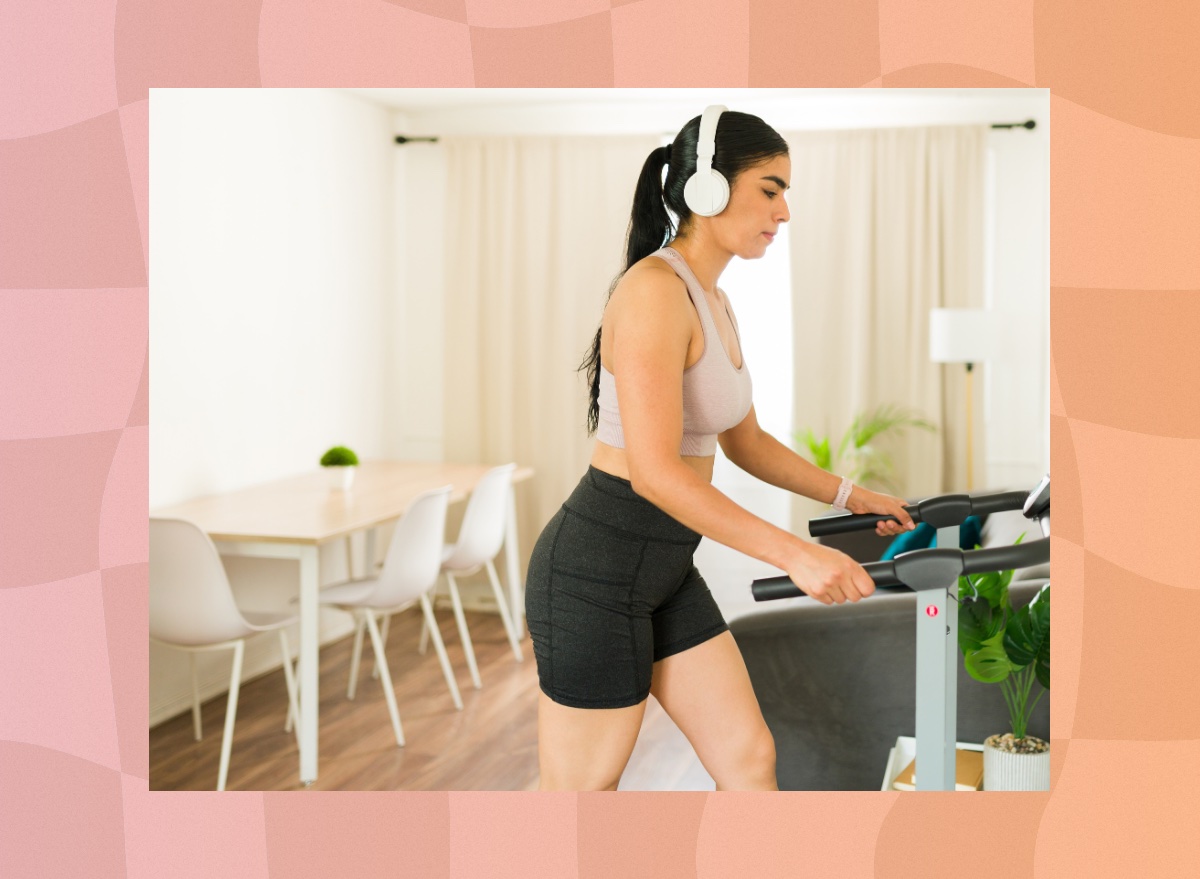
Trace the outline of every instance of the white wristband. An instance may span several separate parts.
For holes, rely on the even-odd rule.
[[[846,511],[846,503],[851,493],[854,486],[848,477],[843,477],[835,499],[832,505],[833,509],[839,512]]]

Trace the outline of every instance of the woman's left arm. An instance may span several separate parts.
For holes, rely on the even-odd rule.
[[[765,482],[823,503],[833,504],[842,478],[822,470],[760,428],[752,404],[748,413],[738,425],[718,435],[718,441],[725,455],[740,468]],[[873,513],[895,516],[900,522],[880,522],[876,530],[882,535],[893,535],[916,527],[904,509],[905,500],[855,486],[845,506],[852,513]]]

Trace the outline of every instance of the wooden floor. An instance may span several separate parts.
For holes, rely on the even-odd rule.
[[[319,777],[312,790],[536,790],[538,782],[536,717],[539,688],[531,643],[527,635],[522,644],[525,662],[516,662],[497,615],[466,612],[483,687],[474,689],[451,612],[438,611],[439,623],[463,700],[462,712],[454,707],[432,644],[424,656],[417,652],[421,624],[419,610],[394,616],[386,649],[407,746],[397,747],[379,680],[371,677],[374,665],[368,640],[365,648],[355,701],[346,699],[353,636],[322,647],[320,664]],[[283,731],[288,704],[282,669],[241,685],[227,785],[230,790],[300,790],[295,734]],[[190,711],[160,724],[149,732],[150,786],[152,790],[211,790],[216,786],[226,702],[224,695],[202,704],[203,740],[194,741]],[[651,696],[638,742],[619,786],[623,790],[714,790],[714,784],[681,732]]]

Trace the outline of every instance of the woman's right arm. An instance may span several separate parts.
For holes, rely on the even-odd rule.
[[[874,591],[874,584],[861,566],[839,551],[806,541],[756,516],[735,503],[683,462],[679,455],[683,427],[682,394],[683,371],[691,334],[691,306],[682,281],[652,270],[629,272],[614,292],[609,325],[625,445],[626,459],[634,491],[686,526],[711,539],[785,570],[802,590],[826,604],[854,601]]]

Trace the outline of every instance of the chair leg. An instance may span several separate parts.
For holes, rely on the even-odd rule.
[[[383,617],[383,622],[381,628],[381,639],[386,649],[391,615],[389,614]],[[379,675],[379,667],[376,665],[372,672],[372,679],[378,679]]]
[[[196,741],[200,741],[202,737],[201,711],[196,664],[196,656],[194,652],[189,652],[191,668],[192,692],[193,700],[192,711],[193,715],[194,737]]]
[[[429,593],[421,595],[420,601],[425,617],[428,622],[436,651],[456,709],[462,710],[463,705],[453,670],[449,662],[429,598]]]
[[[492,560],[488,560],[486,564],[487,571],[505,629],[517,661],[523,661],[523,654],[508,607],[508,603],[502,589]]]
[[[428,623],[423,617],[422,622],[422,628],[418,647],[418,651],[421,655],[425,655],[427,651],[429,638],[429,628]]]
[[[234,647],[234,656],[221,752],[217,790],[223,792],[226,788],[226,784],[235,719],[244,651],[244,640],[239,640]]]
[[[355,699],[363,641],[363,637],[365,626],[365,618],[356,615],[356,626],[347,694],[347,698],[351,700]]]
[[[285,679],[289,703],[287,717],[285,724],[285,732],[291,732],[298,720],[298,707],[296,683],[291,662],[290,651],[285,629],[281,627],[279,631]],[[295,726],[297,730],[297,740],[299,735],[297,726]]]
[[[478,670],[472,642],[470,638],[456,581],[453,575],[448,570],[445,575],[449,584],[450,595],[461,641],[462,641],[472,681],[476,689],[481,689],[481,682]]]
[[[380,667],[385,698],[391,719],[395,735],[399,746],[404,746],[405,742],[399,714],[396,703],[394,689],[387,664],[382,641],[373,611],[365,608],[362,612],[365,617],[367,626],[375,652],[376,664]]]

